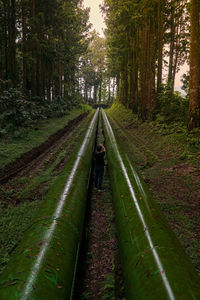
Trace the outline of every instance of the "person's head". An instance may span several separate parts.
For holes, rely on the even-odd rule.
[[[101,152],[102,148],[102,146],[101,145],[97,145],[97,149],[96,147],[97,152]]]

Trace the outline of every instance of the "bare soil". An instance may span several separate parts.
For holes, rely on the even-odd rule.
[[[24,154],[17,160],[2,170],[0,174],[4,174],[1,178],[1,184],[0,202],[6,206],[11,204],[16,205],[26,200],[30,201],[34,201],[38,199],[42,199],[44,194],[48,187],[54,179],[62,170],[70,155],[73,151],[83,134],[84,128],[83,123],[88,114],[85,113],[70,121],[65,127],[54,134],[45,142],[39,146]]]
[[[110,182],[107,173],[104,178],[104,184],[105,192],[98,192],[93,185],[91,197],[90,218],[88,226],[88,245],[84,270],[84,277],[81,290],[78,299],[98,299],[96,300],[105,299],[124,299],[124,290],[120,260],[119,247],[117,237],[113,205],[112,200],[112,193],[109,186]]]
[[[56,148],[58,148],[58,141],[60,146],[61,142],[62,143],[73,130],[87,115],[89,113],[84,113],[79,116],[73,120],[69,121],[69,123],[63,128],[58,131],[54,134],[49,137],[46,141],[39,146],[32,149],[24,154],[13,162],[12,162],[4,167],[0,172],[0,183],[4,183],[15,176],[18,173],[29,165],[32,161],[37,160],[40,156],[40,160],[42,155],[43,159],[44,157],[43,162],[45,160],[46,156],[47,155]]]
[[[89,205],[87,209],[86,236],[84,243],[85,253],[80,259],[79,266],[79,271],[77,283],[75,299],[83,300],[120,299],[125,299],[125,295],[120,258],[119,243],[117,237],[117,233],[113,203],[111,185],[107,167],[105,167],[103,186],[104,191],[102,192],[98,191],[94,186],[94,178],[92,179],[91,192],[89,196]],[[101,124],[100,124],[97,137],[98,143],[104,143],[104,137],[102,131]]]

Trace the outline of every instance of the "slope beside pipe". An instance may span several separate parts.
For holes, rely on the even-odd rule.
[[[171,230],[168,225],[152,197],[148,191],[144,183],[135,170],[133,165],[121,148],[119,141],[117,142],[104,110],[103,113],[103,119],[104,131],[106,140],[107,154],[112,187],[116,218],[119,235],[120,249],[121,249],[123,270],[125,280],[127,299],[144,299],[148,300],[155,299],[188,299],[200,299],[200,280],[192,265],[174,234]]]
[[[80,143],[65,166],[61,175],[50,190],[41,207],[35,221],[14,253],[6,269],[0,279],[0,300],[29,299],[34,300],[55,299],[70,299],[73,291],[73,284],[81,237],[87,196],[88,180],[90,173],[91,162],[95,140],[98,115],[98,109],[93,117],[89,127],[80,147]]]

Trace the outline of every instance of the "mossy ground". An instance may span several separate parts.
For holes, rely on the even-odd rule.
[[[8,136],[0,139],[0,170],[9,163],[13,161],[19,157],[24,153],[41,144],[46,140],[47,140],[49,136],[53,134],[66,125],[70,120],[75,119],[79,115],[87,111],[91,110],[91,107],[87,105],[81,105],[81,107],[75,109],[65,116],[58,118],[54,118],[46,120],[38,121],[34,124],[32,124],[32,127],[26,129],[20,137]]]
[[[200,199],[200,164],[199,160],[200,144],[200,132],[197,130],[192,133],[188,133],[185,125],[178,123],[165,124],[157,120],[149,122],[142,122],[129,110],[118,104],[114,104],[108,111],[108,115],[115,133],[123,142],[124,149],[134,162],[137,168],[143,176],[144,180],[167,219],[173,231],[174,231],[185,250],[190,257],[197,271],[200,273],[200,227],[199,223],[200,213],[199,207]]]
[[[87,118],[82,121],[73,132],[73,136],[70,136],[70,140],[67,140],[47,159],[43,165],[35,166],[37,170],[30,168],[30,172],[26,170],[24,174],[20,174],[5,185],[0,186],[1,197],[0,208],[0,274],[8,262],[11,254],[16,247],[26,231],[32,223],[34,216],[37,212],[46,194],[59,175],[66,162],[71,156],[76,154],[74,150],[82,139],[90,121],[92,115],[90,114]],[[59,130],[62,122],[62,128],[67,124],[69,120],[74,118],[83,112],[82,109],[72,113],[72,115],[61,122],[58,128]],[[45,125],[39,134],[38,132],[38,142],[41,138],[42,143],[45,136],[48,137],[49,133]],[[54,122],[52,119],[51,128],[51,134],[55,129]],[[49,123],[47,127],[51,127]],[[60,166],[60,162],[64,165]],[[54,159],[51,158],[55,155]],[[63,163],[63,158],[65,159]]]

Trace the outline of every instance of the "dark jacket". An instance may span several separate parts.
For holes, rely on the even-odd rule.
[[[95,168],[103,168],[105,164],[104,160],[105,152],[106,151],[101,151],[103,152],[96,152],[95,155]]]

